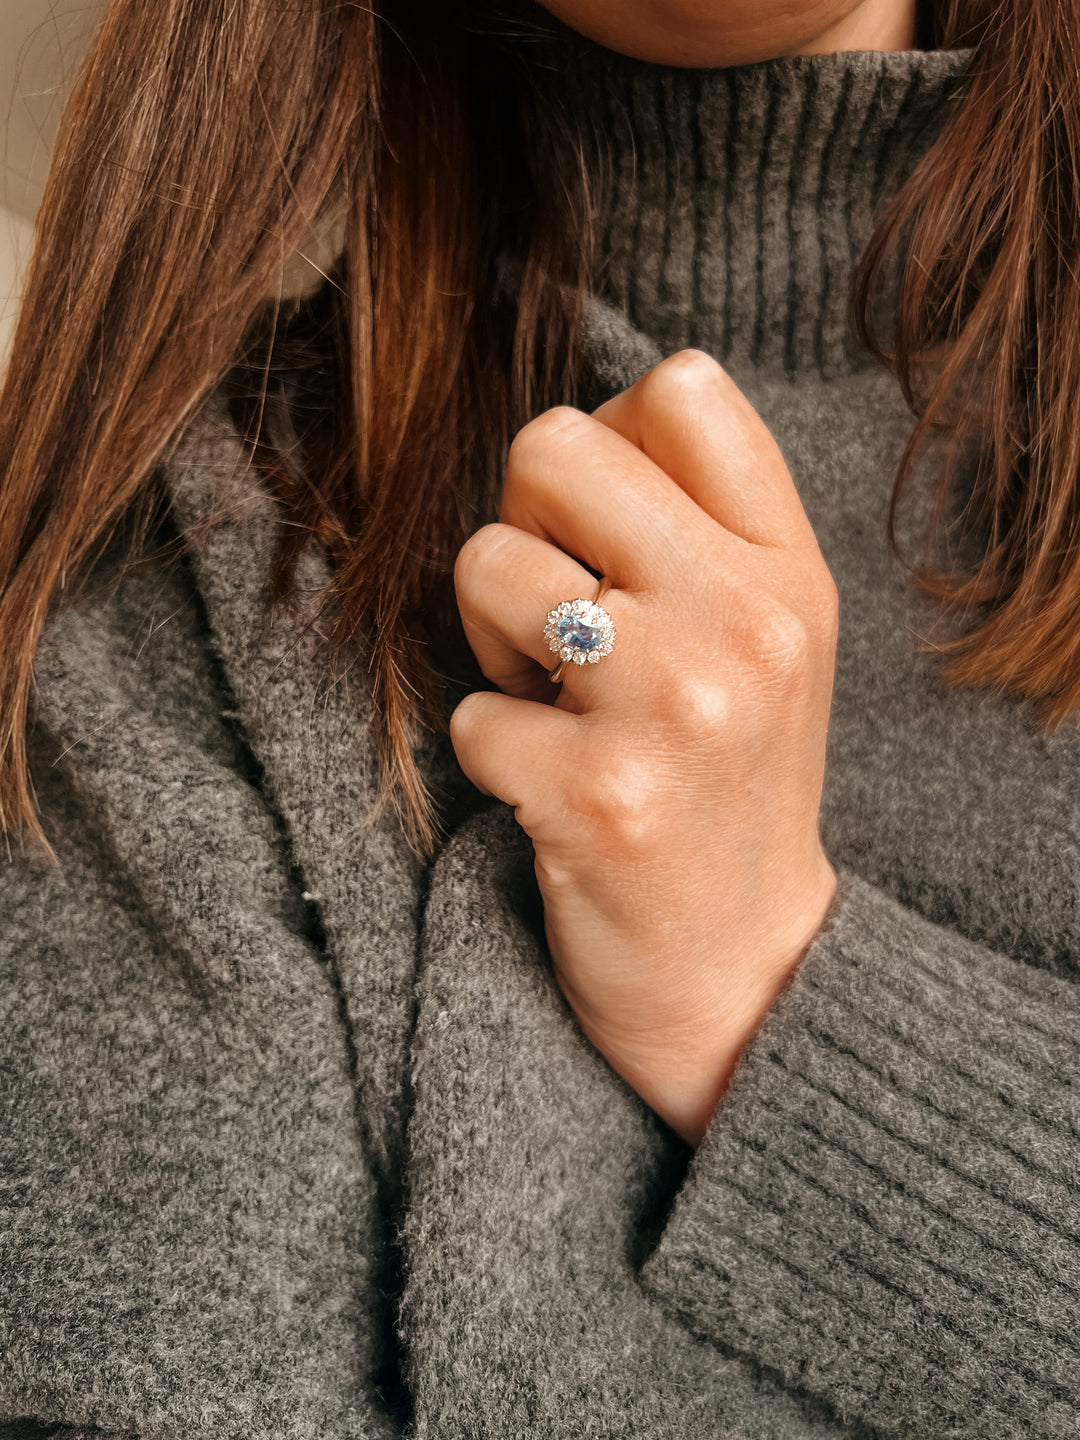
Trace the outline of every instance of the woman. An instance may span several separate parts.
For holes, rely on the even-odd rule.
[[[283,1436],[1068,1436],[1080,1425],[1080,1153],[1075,774],[1077,433],[1077,8],[1060,0],[696,5],[354,6],[114,0],[64,125],[5,396],[2,437],[3,815],[16,841],[3,875],[5,1158],[0,1414],[9,1434]],[[884,543],[891,524],[900,554],[922,556],[911,585]],[[889,505],[898,466],[911,497]]]

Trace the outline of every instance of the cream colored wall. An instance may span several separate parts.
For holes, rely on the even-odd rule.
[[[3,362],[17,305],[19,276],[29,250],[32,223],[41,199],[48,167],[50,151],[68,88],[104,8],[104,0],[0,0],[0,164],[0,369]]]
[[[0,373],[2,373],[17,314],[20,274],[29,252],[32,239],[32,224],[22,216],[0,207]]]

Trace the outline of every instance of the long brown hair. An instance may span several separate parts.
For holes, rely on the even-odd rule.
[[[285,8],[254,0],[113,0],[62,125],[0,409],[0,826],[42,840],[26,772],[25,734],[34,655],[48,612],[134,512],[152,505],[154,466],[209,393],[228,377],[238,415],[251,422],[252,456],[274,485],[287,517],[273,581],[285,597],[299,548],[313,535],[333,558],[333,647],[364,647],[378,698],[383,789],[419,850],[431,848],[436,819],[413,758],[419,726],[446,724],[438,670],[452,647],[447,582],[455,552],[493,494],[512,433],[541,408],[575,399],[575,364],[593,258],[589,173],[577,135],[539,95],[529,57],[545,32],[532,1],[302,0]],[[938,47],[975,46],[964,106],[880,220],[857,279],[864,337],[892,364],[920,417],[894,490],[894,508],[919,443],[942,423],[978,442],[977,503],[988,533],[984,557],[971,572],[917,568],[914,579],[949,603],[980,607],[980,624],[945,657],[948,682],[987,685],[1041,701],[1044,722],[1056,725],[1080,700],[1080,429],[1071,420],[1080,389],[1080,265],[1076,257],[1080,123],[1077,0],[940,0],[931,18]],[[319,301],[289,323],[267,299],[280,289],[283,264],[335,203],[346,212],[343,257]],[[283,376],[315,348],[331,356],[337,406],[316,402],[299,451],[274,441]],[[873,298],[898,245],[907,253],[895,335],[872,335]],[[491,304],[500,256],[518,264],[512,315]]]
[[[860,331],[872,350],[893,367],[918,418],[901,462],[890,505],[889,534],[895,548],[898,505],[921,446],[933,431],[947,431],[949,443],[923,555],[911,568],[916,586],[975,619],[962,634],[935,647],[942,659],[940,678],[945,685],[983,687],[1033,700],[1042,727],[1056,729],[1080,704],[1080,72],[1080,4],[1072,0],[941,0],[936,18],[938,40],[945,46],[976,46],[964,104],[941,140],[882,214],[860,265],[855,291]],[[978,535],[977,558],[966,565],[939,563],[953,548],[945,537],[952,482],[963,461],[967,529]],[[874,292],[897,246],[906,256],[899,310],[891,337],[876,336],[871,319]]]

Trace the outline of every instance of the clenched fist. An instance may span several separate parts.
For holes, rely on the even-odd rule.
[[[499,521],[472,535],[457,559],[456,586],[465,632],[484,674],[500,689],[468,695],[451,717],[451,738],[463,770],[477,786],[509,803],[533,843],[554,972],[585,1033],[616,1071],[685,1139],[698,1144],[744,1045],[819,931],[836,890],[836,876],[821,847],[818,825],[837,632],[837,592],[781,455],[766,427],[720,366],[699,351],[683,351],[663,362],[590,416],[570,408],[552,409],[521,429],[511,448]],[[612,584],[602,603],[617,628],[614,650],[595,664],[565,666],[558,687],[547,678],[556,661],[543,638],[545,616],[559,601],[595,597],[598,573]]]

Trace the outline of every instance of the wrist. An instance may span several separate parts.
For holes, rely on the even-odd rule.
[[[797,938],[766,955],[760,953],[752,964],[742,969],[742,980],[737,988],[730,983],[714,994],[704,993],[693,1014],[680,1023],[660,1026],[632,1035],[613,1036],[609,1026],[591,1024],[588,1016],[577,1010],[584,1031],[613,1067],[675,1132],[695,1148],[700,1142],[730,1082],[742,1052],[805,957],[835,898],[838,878],[826,859],[821,882],[795,930]]]

